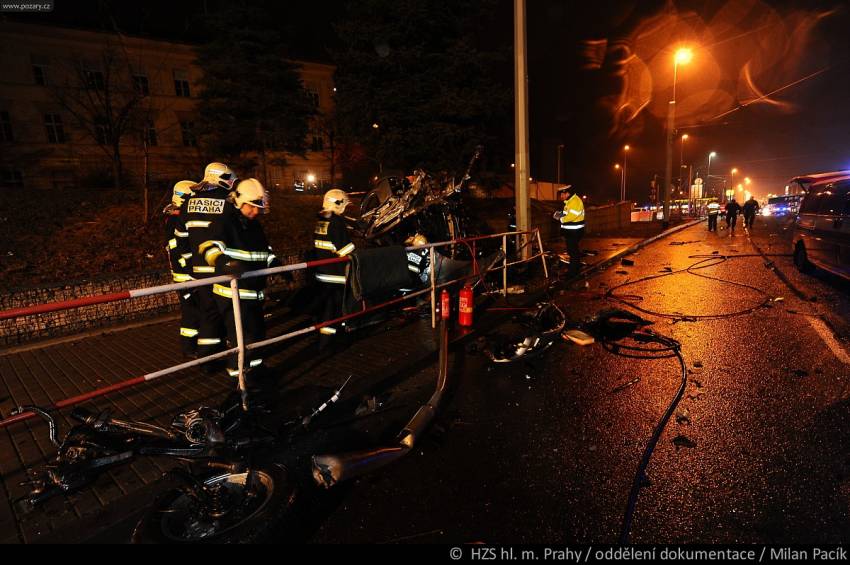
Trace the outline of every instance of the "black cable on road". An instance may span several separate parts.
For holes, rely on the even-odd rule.
[[[659,359],[673,357],[678,359],[681,369],[681,383],[674,397],[656,426],[643,454],[633,481],[627,503],[620,536],[620,545],[628,545],[631,527],[640,491],[646,481],[646,472],[655,448],[660,437],[684,394],[687,384],[687,368],[681,352],[681,344],[676,340],[647,331],[633,332],[629,338],[639,343],[658,343],[661,347],[638,346],[625,344],[620,341],[609,341],[603,340],[602,344],[605,349],[615,354],[630,358],[647,359]]]
[[[617,301],[630,308],[646,314],[667,319],[682,320],[699,320],[724,319],[749,314],[767,306],[773,300],[764,290],[748,284],[733,281],[696,272],[697,271],[718,265],[731,259],[753,257],[765,257],[764,255],[756,254],[726,255],[711,254],[709,255],[690,255],[688,259],[698,259],[697,262],[683,269],[652,275],[617,285],[611,288],[605,293],[605,297]],[[644,299],[641,295],[615,294],[616,290],[643,282],[684,273],[691,275],[721,283],[748,289],[756,292],[765,297],[759,303],[750,307],[731,312],[719,314],[685,314],[654,311],[636,304]]]

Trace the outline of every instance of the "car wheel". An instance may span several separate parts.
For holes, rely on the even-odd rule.
[[[794,263],[798,270],[803,273],[808,274],[812,273],[816,267],[808,260],[806,250],[804,245],[802,242],[798,242],[795,247],[793,257]]]

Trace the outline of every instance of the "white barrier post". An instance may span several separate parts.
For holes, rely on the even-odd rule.
[[[247,389],[245,379],[244,367],[245,363],[245,348],[241,315],[238,279],[234,277],[230,282],[230,286],[232,295],[232,303],[238,350],[237,361],[238,365],[238,383],[241,396],[243,410],[248,411]]]
[[[432,246],[429,250],[430,269],[431,297],[431,317],[432,329],[436,329],[436,283],[435,274],[436,268],[434,247]]]
[[[507,241],[507,235],[502,235],[502,242],[503,264],[502,268],[503,280],[503,294],[506,298],[507,294],[507,270],[508,266]]]
[[[547,264],[545,254],[543,247],[539,228],[535,228],[535,232],[544,271],[544,275],[547,280],[549,279],[548,267]]]

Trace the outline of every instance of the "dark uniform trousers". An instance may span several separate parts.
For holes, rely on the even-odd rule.
[[[347,287],[346,264],[338,263],[318,267],[314,276],[322,288],[321,295],[323,302],[319,316],[320,324],[335,319],[350,311]],[[344,257],[353,252],[355,247],[350,238],[344,222],[339,216],[328,212],[322,212],[318,215],[314,234],[316,258],[321,259]],[[319,349],[325,349],[332,341],[334,336],[343,330],[344,323],[320,328]]]
[[[565,241],[567,251],[570,257],[570,262],[568,272],[572,274],[576,274],[580,272],[581,268],[581,257],[580,242],[585,232],[585,228],[583,228],[573,230],[561,228],[562,234]]]
[[[188,241],[188,236],[183,219],[176,215],[170,215],[166,220],[166,249],[169,259],[173,282],[178,283],[192,281],[190,260],[191,253]],[[199,333],[200,317],[199,305],[194,289],[184,289],[176,292],[181,309],[180,341],[182,353],[186,356],[191,356],[195,354],[197,349],[197,337]]]

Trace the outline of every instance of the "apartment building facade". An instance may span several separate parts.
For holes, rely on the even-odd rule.
[[[109,181],[116,160],[102,120],[120,120],[124,108],[133,105],[133,118],[125,122],[118,147],[125,183],[137,186],[144,184],[162,188],[182,179],[199,179],[206,161],[216,156],[202,155],[196,135],[198,96],[203,84],[203,73],[196,63],[195,47],[189,44],[57,27],[0,21],[0,147],[0,191],[22,188],[50,189],[95,186]],[[333,65],[298,61],[303,85],[318,111],[309,131],[306,155],[270,154],[265,171],[265,184],[276,190],[289,190],[306,185],[328,186],[331,182],[332,140],[321,124],[333,111]],[[238,173],[263,179],[260,168]]]

